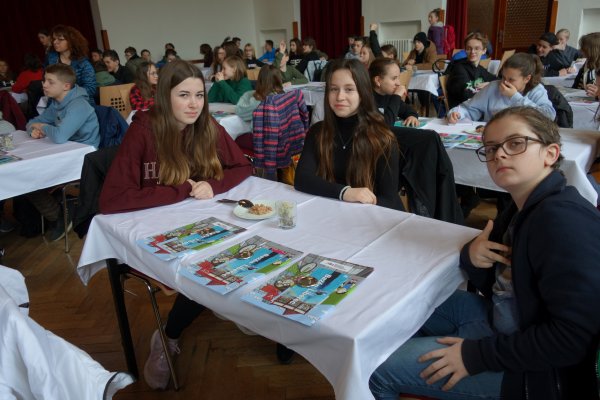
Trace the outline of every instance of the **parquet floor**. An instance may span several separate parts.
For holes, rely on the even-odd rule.
[[[188,399],[229,400],[243,399],[270,400],[334,400],[333,389],[326,379],[307,361],[296,355],[292,364],[283,366],[277,362],[274,343],[258,336],[246,336],[232,323],[218,319],[210,312],[205,312],[184,334],[180,344],[182,352],[175,362],[182,388],[178,391],[153,391],[141,380],[120,391],[114,398],[118,400]],[[13,232],[0,235],[0,247],[6,248],[6,255],[0,260],[1,264],[17,269],[25,276],[30,298],[30,316],[41,325],[87,352],[107,369],[113,371],[125,369],[110,288],[105,270],[95,275],[88,286],[84,286],[76,273],[75,268],[83,243],[72,232],[70,237],[73,244],[70,254],[63,253],[63,242],[47,243],[40,237],[25,239]],[[140,371],[148,354],[148,345],[154,326],[151,307],[144,291],[134,281],[127,286],[139,296],[127,295],[127,305]],[[468,225],[481,228],[495,213],[494,204],[482,203],[467,220]],[[161,313],[165,318],[174,298],[158,294]],[[10,216],[10,204],[6,210]]]

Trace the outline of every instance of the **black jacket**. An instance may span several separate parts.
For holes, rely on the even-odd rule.
[[[448,66],[449,72],[448,71],[447,90],[449,107],[452,108],[474,96],[477,92],[476,85],[483,82],[489,82],[499,79],[481,66],[476,67],[467,59],[463,59],[452,63]]]
[[[544,76],[558,76],[561,69],[568,68],[570,67],[571,63],[564,54],[562,50],[553,49],[549,52],[547,56],[543,57],[539,57],[545,69]]]
[[[373,92],[376,105],[380,112],[384,115],[385,121],[392,128],[397,118],[405,119],[411,116],[418,118],[418,114],[411,106],[406,104],[398,95],[383,95]]]
[[[477,340],[466,339],[462,346],[462,357],[466,368],[471,375],[487,371],[504,371],[501,398],[515,400],[527,398],[533,400],[574,399],[594,399],[598,396],[594,367],[594,358],[600,330],[600,314],[597,309],[600,302],[600,214],[590,203],[581,197],[575,188],[566,185],[566,178],[558,171],[553,171],[530,195],[515,221],[512,251],[512,278],[519,320],[519,331],[509,335],[498,334]],[[470,262],[468,251],[470,242],[461,251],[460,265],[468,274],[470,280],[486,297],[490,298],[495,277],[495,268],[476,268]],[[517,210],[514,204],[495,220],[490,240],[500,242],[502,235]]]
[[[555,121],[559,127],[568,128],[573,128],[573,112],[571,107],[566,99],[562,94],[555,86],[551,85],[543,85],[546,89],[548,96],[549,100],[551,101],[556,112],[556,116]]]

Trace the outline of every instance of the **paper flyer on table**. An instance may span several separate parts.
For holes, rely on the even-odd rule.
[[[268,273],[286,265],[292,260],[302,255],[302,252],[287,247],[265,239],[259,236],[255,236],[238,243],[215,255],[198,262],[193,261],[179,269],[179,274],[189,279],[221,294],[226,294],[246,284],[256,280]]]
[[[335,308],[337,304],[353,292],[357,286],[372,272],[373,268],[338,260],[328,258],[312,254],[308,254],[262,286],[242,296],[242,300],[276,314],[311,327],[326,314]]]
[[[240,227],[230,223],[225,222],[213,217],[212,217],[165,232],[136,241],[137,244],[145,250],[164,260],[170,260],[195,251],[201,250],[235,234],[245,231],[245,228]]]
[[[454,148],[477,149],[483,145],[481,140],[481,136],[472,134],[460,133],[438,133],[445,148]]]

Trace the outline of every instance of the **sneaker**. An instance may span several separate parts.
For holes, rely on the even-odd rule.
[[[277,357],[279,362],[284,365],[290,364],[295,353],[294,351],[279,343],[277,343],[276,352]]]
[[[144,377],[147,384],[153,389],[165,389],[168,384],[170,376],[170,372],[167,359],[165,355],[160,336],[159,331],[156,329],[151,338],[151,351],[144,367]],[[169,354],[172,358],[176,353],[179,354],[180,350],[178,346],[178,340],[167,338],[167,345]]]
[[[58,218],[55,224],[54,228],[51,232],[50,237],[50,241],[54,242],[64,238],[65,234],[71,230],[73,225],[72,222],[71,212],[68,204],[67,215],[67,226],[65,230],[65,228],[63,208],[61,206],[59,209]]]

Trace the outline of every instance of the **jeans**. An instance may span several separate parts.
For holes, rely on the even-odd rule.
[[[503,372],[486,372],[464,378],[460,381],[449,391],[442,391],[441,388],[450,376],[440,380],[434,384],[429,385],[418,375],[434,360],[423,363],[417,361],[420,356],[431,351],[446,346],[436,342],[437,338],[447,336],[476,339],[490,335],[494,333],[489,320],[489,302],[484,298],[473,293],[457,290],[448,300],[438,307],[416,335],[395,351],[373,374],[370,379],[370,389],[377,400],[392,399],[397,400],[399,393],[426,396],[441,399],[461,400],[470,399],[499,399]]]

